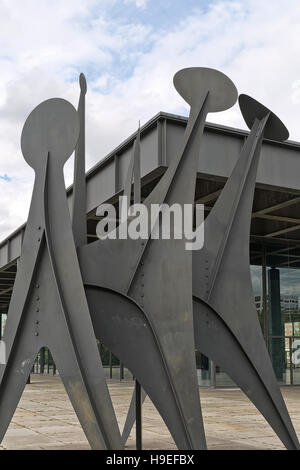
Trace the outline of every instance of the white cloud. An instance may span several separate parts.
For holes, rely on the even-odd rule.
[[[76,106],[79,92],[77,83],[73,81],[75,72],[87,72],[89,77],[86,115],[88,167],[97,162],[137,128],[138,120],[144,122],[160,110],[178,113],[188,113],[187,106],[173,88],[172,77],[178,69],[188,66],[205,66],[217,68],[229,75],[241,93],[248,93],[276,112],[290,130],[292,139],[300,140],[299,102],[300,64],[298,60],[300,45],[298,34],[300,27],[300,12],[298,0],[263,2],[259,0],[237,1],[215,1],[205,14],[200,8],[188,11],[178,24],[171,23],[156,30],[155,25],[111,17],[110,11],[113,4],[121,3],[125,0],[54,0],[50,2],[43,0],[0,0],[0,175],[7,174],[13,179],[10,183],[0,180],[1,205],[0,210],[0,240],[27,218],[33,174],[22,158],[19,141],[23,123],[31,109],[42,100],[55,96],[65,97]],[[227,112],[209,116],[209,120],[245,128],[237,105]],[[137,8],[145,6],[143,0],[135,0]],[[69,163],[68,182],[72,172]]]
[[[145,8],[147,4],[150,1],[148,0],[124,0],[124,3],[127,4],[135,4],[137,8]]]

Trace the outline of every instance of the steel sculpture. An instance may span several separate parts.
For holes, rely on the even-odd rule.
[[[2,439],[17,406],[38,351],[46,345],[50,349],[71,402],[92,448],[99,449],[121,449],[121,437],[106,382],[91,321],[75,247],[64,183],[63,166],[73,151],[79,136],[79,121],[77,112],[70,103],[61,99],[52,99],[42,103],[30,114],[23,128],[21,144],[24,157],[28,164],[34,169],[36,174],[31,206],[24,238],[22,252],[10,305],[4,337],[8,355],[6,365],[0,367],[0,439]]]
[[[265,343],[257,315],[253,295],[250,271],[249,244],[251,216],[255,185],[262,141],[264,137],[274,140],[282,141],[288,138],[288,131],[275,114],[252,98],[246,95],[240,95],[239,100],[241,111],[247,124],[252,129],[243,147],[239,160],[213,208],[206,220],[204,228],[205,234],[204,248],[193,253],[193,287],[195,344],[197,349],[209,357],[229,374],[261,412],[284,444],[289,449],[299,449],[299,443],[279,388]]]
[[[87,244],[87,232],[86,209],[86,190],[85,167],[85,97],[87,90],[87,86],[84,74],[80,74],[79,80],[80,86],[80,95],[78,107],[78,112],[80,123],[80,131],[78,140],[75,151],[74,168],[74,178],[72,203],[72,228],[76,247]]]
[[[94,328],[97,336],[131,371],[148,394],[166,423],[179,449],[202,449],[206,447],[201,412],[195,365],[192,306],[192,255],[185,250],[185,240],[154,240],[149,232],[148,240],[100,240],[79,249],[78,253]],[[190,116],[181,149],[156,187],[143,203],[148,209],[152,203],[182,203],[193,203],[200,146],[207,112],[215,112],[230,108],[237,100],[237,89],[226,76],[212,69],[195,68],[181,71],[173,79],[177,90],[191,106]],[[99,259],[105,267],[104,271],[99,268]],[[123,230],[122,223],[118,230]]]
[[[265,107],[245,95],[240,96],[240,106],[246,122],[252,128],[239,159],[218,200],[205,223],[205,244],[203,249],[192,253],[185,250],[185,239],[155,239],[151,228],[146,240],[120,239],[101,239],[87,246],[86,219],[85,151],[85,130],[84,126],[86,82],[81,74],[78,113],[68,102],[58,99],[48,100],[37,107],[26,121],[22,135],[23,156],[36,172],[34,191],[4,337],[9,357],[6,366],[0,366],[0,435],[2,439],[22,393],[35,358],[41,347],[47,346],[51,351],[71,401],[92,448],[103,449],[119,449],[126,441],[135,417],[133,402],[121,437],[105,379],[96,340],[101,340],[131,371],[143,388],[143,398],[148,394],[164,420],[179,449],[206,449],[195,364],[194,345],[221,366],[244,391],[265,417],[288,449],[298,448],[299,444],[274,375],[258,322],[253,300],[249,267],[249,237],[252,203],[261,144],[264,137],[285,141],[289,135],[280,120]],[[237,100],[237,91],[231,80],[220,72],[205,68],[183,69],[174,76],[174,84],[178,92],[192,107],[180,150],[157,185],[143,203],[149,209],[152,204],[193,203],[203,130],[207,113],[229,109]],[[141,183],[140,164],[140,131],[138,131],[123,192],[130,198],[134,179],[134,202],[140,202]],[[63,178],[63,165],[75,148],[75,158],[72,223],[70,219]],[[127,221],[121,221],[116,233],[127,231]],[[160,230],[160,220],[157,215],[157,226]]]
[[[203,250],[193,251],[193,300],[195,347],[210,358],[224,370],[244,392],[263,415],[288,449],[299,449],[299,443],[279,388],[260,327],[254,302],[250,272],[249,246],[250,228],[254,191],[262,141],[264,137],[274,140],[283,141],[288,138],[288,131],[279,119],[269,110],[252,98],[240,94],[239,103],[245,121],[251,130],[237,163],[214,207],[205,221],[204,227],[205,233]],[[133,395],[122,435],[123,442],[126,443],[135,419],[134,395]],[[143,392],[142,398],[143,402],[147,394]]]

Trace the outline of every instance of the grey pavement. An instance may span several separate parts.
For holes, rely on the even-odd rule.
[[[60,376],[39,375],[31,375],[31,384],[27,385],[18,407],[0,448],[1,449],[85,449],[90,448],[59,377]],[[200,392],[208,449],[234,449],[238,450],[259,449],[283,449],[283,446],[268,424],[243,393],[238,389],[207,389],[201,388]],[[143,406],[143,449],[177,449],[164,423],[148,397]],[[126,415],[133,389],[133,381],[120,382],[115,380],[108,382],[111,395],[121,429],[126,419]],[[286,402],[298,436],[300,436],[300,387],[283,387],[282,392]],[[126,449],[135,449],[135,428],[128,439]]]

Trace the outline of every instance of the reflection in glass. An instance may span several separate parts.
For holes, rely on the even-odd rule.
[[[6,313],[2,313],[1,316],[1,325],[0,338],[3,338],[5,326],[6,325],[7,315]]]
[[[298,355],[297,351],[300,346],[300,307],[299,303],[300,297],[300,270],[287,267],[274,268],[273,267],[268,270],[268,295],[267,299],[268,309],[268,335],[269,333],[268,347],[274,370],[279,383],[287,385],[300,383],[300,365],[298,361]],[[289,264],[288,256],[285,263]]]
[[[204,355],[197,351],[196,352],[196,363],[197,371],[198,385],[203,387],[207,387],[210,386],[210,379],[211,373],[210,362],[208,358]]]

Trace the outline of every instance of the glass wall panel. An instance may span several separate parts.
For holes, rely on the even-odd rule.
[[[219,387],[235,387],[237,386],[229,376],[229,375],[222,370],[219,366],[216,366],[216,386]]]
[[[275,374],[280,385],[285,385],[300,384],[300,268],[295,268],[291,267],[289,254],[280,255],[280,266],[268,267],[268,255],[270,258],[270,253],[267,249],[266,286],[266,302],[264,302],[263,291],[263,270],[262,266],[251,266],[251,274],[254,299],[258,317],[263,333],[266,339],[268,348]],[[228,387],[235,385],[228,375],[217,365],[216,368],[216,385],[219,387]],[[288,253],[288,248],[281,250]],[[272,249],[272,256],[274,256],[274,249]],[[266,304],[266,311],[264,311],[264,304]]]
[[[279,385],[291,385],[290,357],[290,353],[288,340],[287,343],[285,339],[282,335],[282,337],[269,337],[269,345],[268,343],[269,352],[272,362],[274,371]]]
[[[292,372],[293,384],[296,385],[300,385],[300,322],[297,322],[297,326],[295,326],[295,330],[294,330],[297,335],[291,338],[291,354]]]
[[[3,338],[4,331],[6,323],[7,318],[7,314],[3,313],[2,312],[1,318],[2,316],[1,329],[1,338]]]
[[[263,280],[262,276],[263,274],[262,270],[262,266],[250,266],[252,285],[253,292],[256,309],[259,321],[263,333],[264,335],[265,317],[264,307],[263,294]]]
[[[284,385],[300,384],[300,296],[300,269],[291,267],[298,259],[294,254],[291,260],[289,255],[282,256],[278,267],[268,268],[268,295],[267,299],[268,307],[268,347],[274,370],[279,384]]]
[[[196,351],[196,362],[197,372],[198,382],[199,386],[206,387],[210,386],[210,377],[211,371],[210,362],[208,358],[202,354],[200,352]]]

